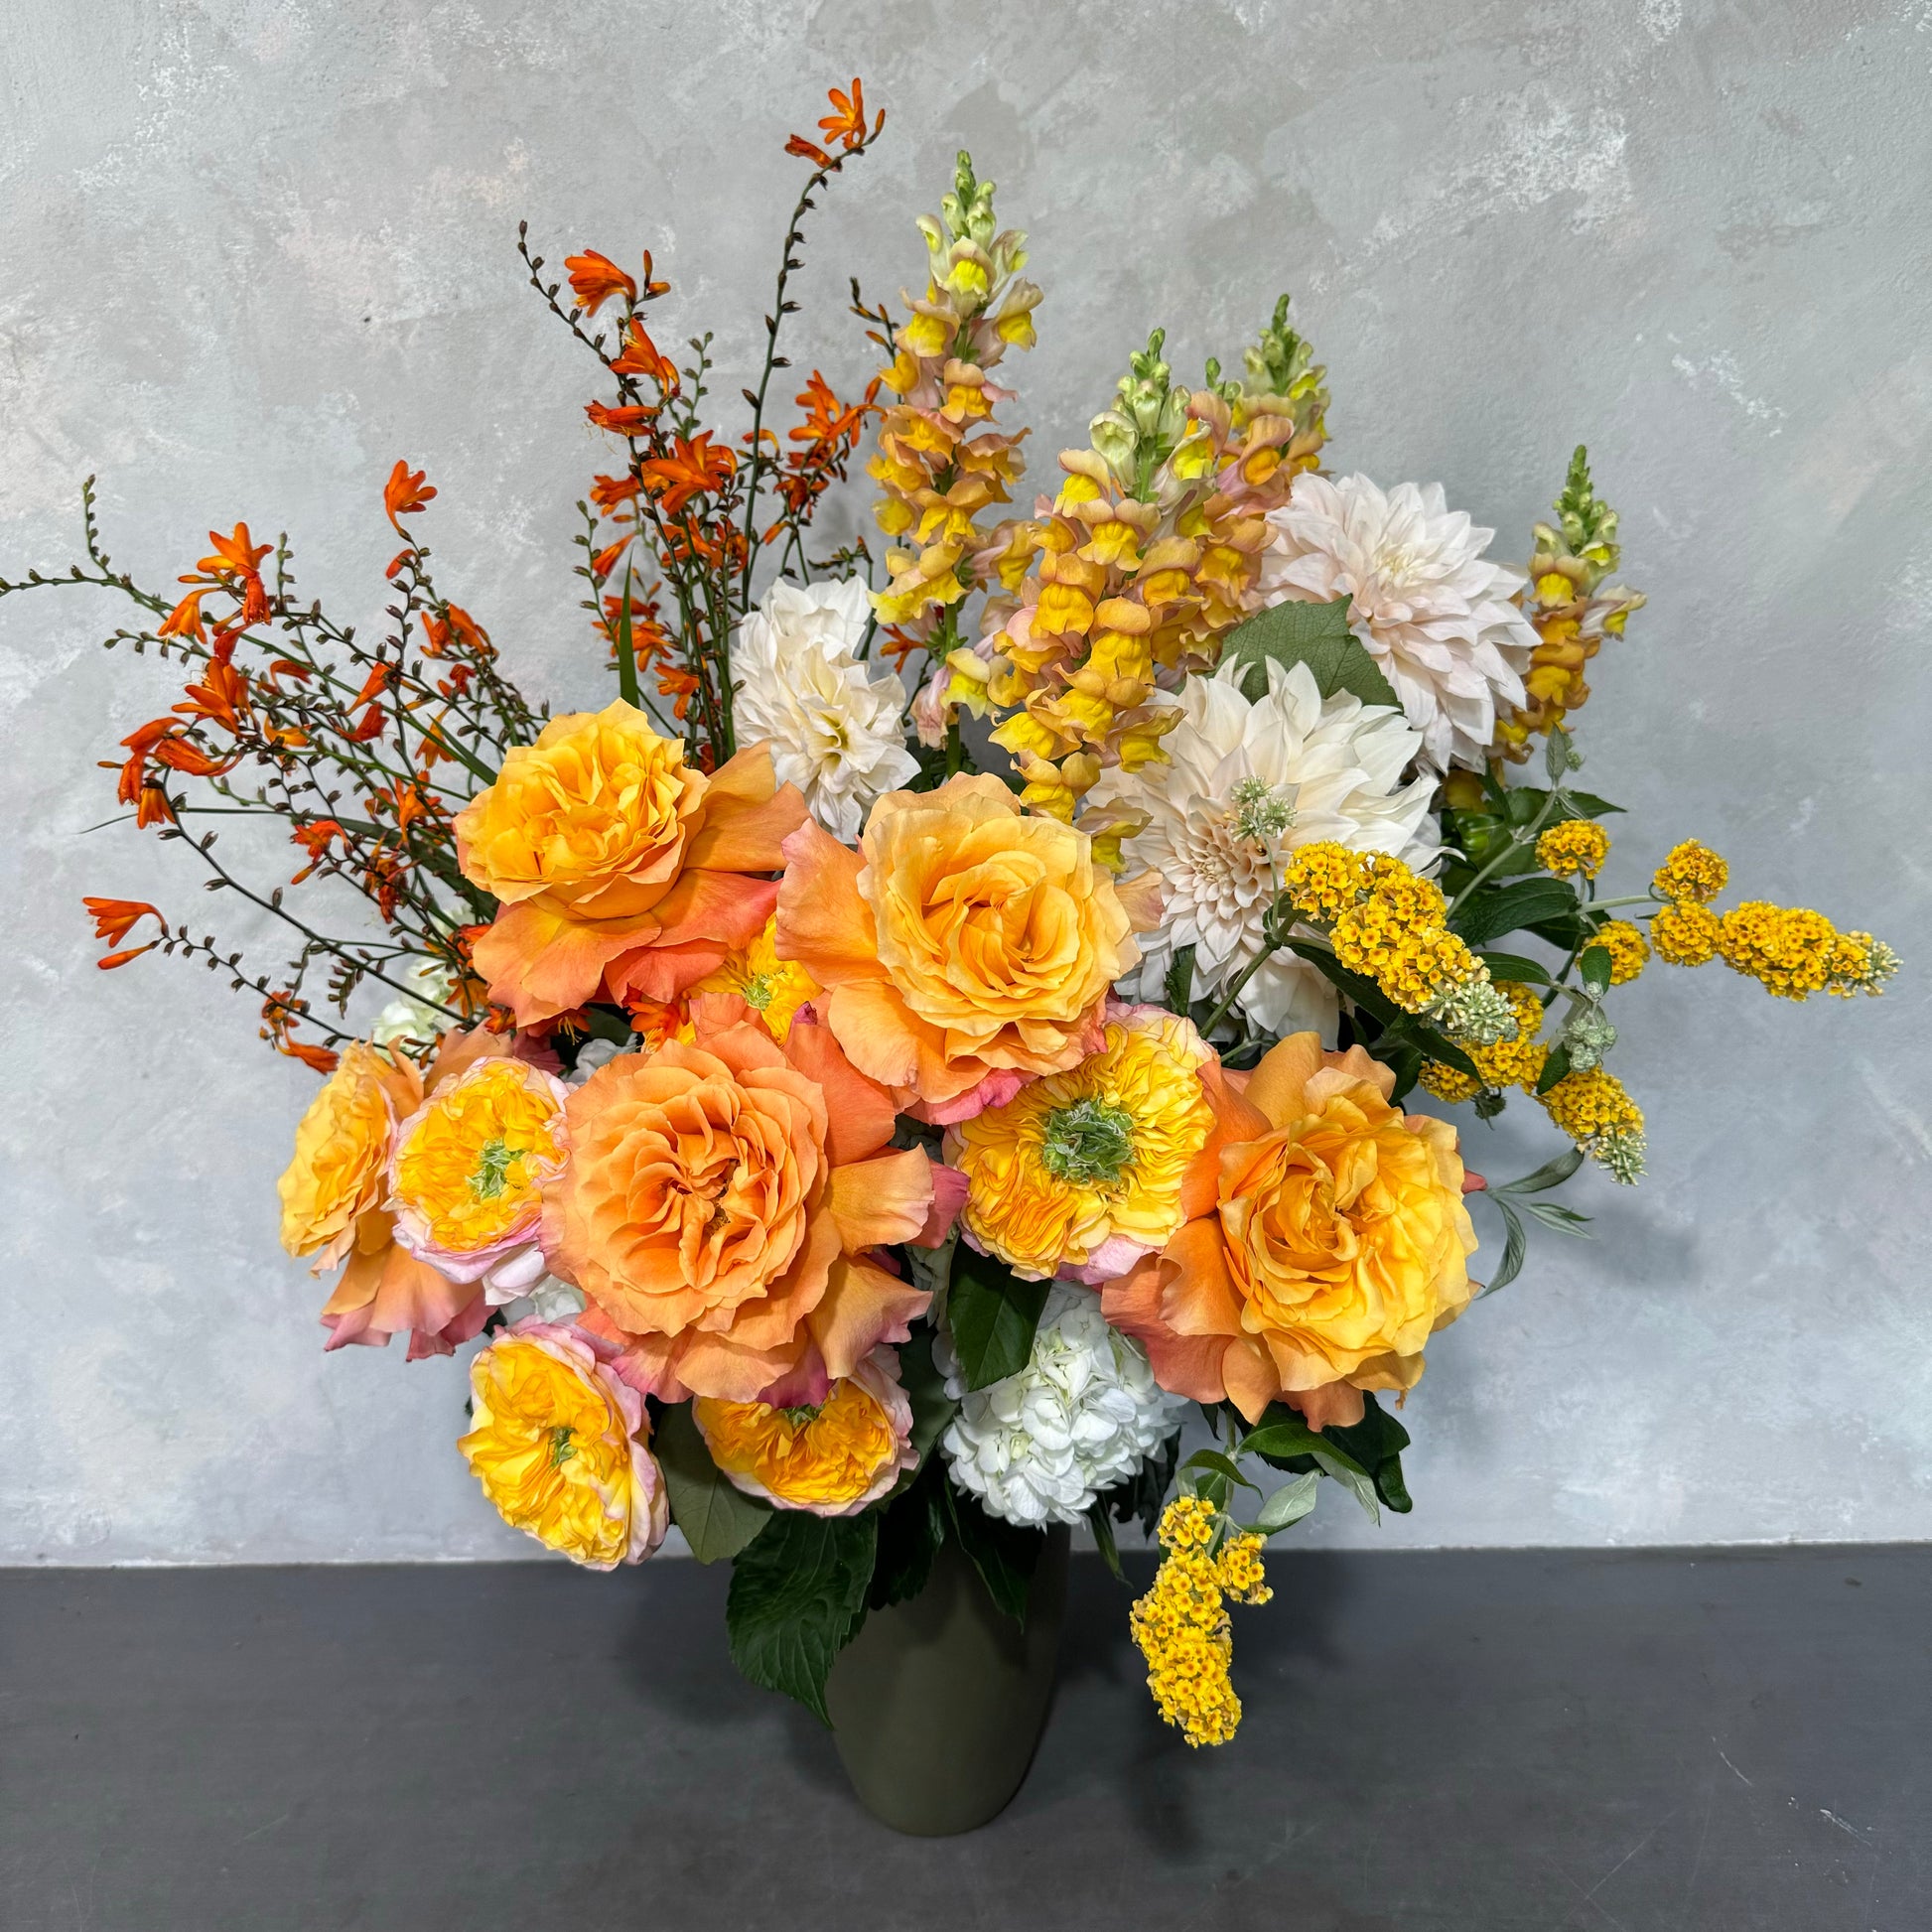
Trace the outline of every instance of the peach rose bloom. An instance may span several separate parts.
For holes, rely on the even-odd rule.
[[[421,1069],[398,1053],[357,1041],[347,1048],[298,1125],[294,1158],[278,1183],[282,1206],[281,1239],[290,1254],[314,1258],[313,1273],[344,1267],[320,1318],[332,1330],[327,1349],[350,1344],[386,1345],[393,1333],[409,1333],[409,1359],[447,1353],[476,1334],[488,1313],[479,1286],[450,1279],[395,1241],[395,1216],[387,1204],[389,1168],[401,1122],[420,1108],[426,1096],[483,1057],[507,1053],[508,1043],[480,1031],[445,1035],[426,1083]]]
[[[1050,817],[1026,815],[1000,778],[957,776],[929,793],[891,792],[875,802],[857,854],[808,821],[785,841],[787,868],[778,896],[777,952],[800,963],[826,993],[821,1008],[841,1046],[860,1070],[892,1091],[901,1110],[943,1125],[1010,1098],[1029,1077],[1067,1070],[1100,1044],[1107,990],[1141,958],[1112,876],[1094,862],[1087,835]]]
[[[1202,1070],[1218,1124],[1182,1184],[1187,1221],[1162,1251],[1101,1291],[1108,1320],[1146,1345],[1157,1380],[1169,1390],[1208,1403],[1230,1399],[1251,1422],[1278,1399],[1302,1411],[1312,1426],[1351,1425],[1364,1414],[1360,1390],[1407,1390],[1421,1377],[1428,1336],[1454,1319],[1473,1297],[1465,1259],[1477,1246],[1462,1198],[1463,1171],[1453,1127],[1428,1116],[1406,1116],[1388,1102],[1395,1076],[1360,1048],[1324,1053],[1314,1033],[1282,1040],[1248,1076]]]
[[[822,1404],[782,1407],[760,1403],[741,1404],[700,1397],[692,1405],[692,1416],[720,1471],[740,1490],[782,1507],[834,1518],[856,1514],[884,1495],[919,1458],[910,1444],[911,1408],[899,1380],[897,1352],[883,1345],[873,1350],[851,1376],[834,1382]]]
[[[930,1298],[871,1256],[883,1244],[940,1239],[932,1167],[923,1151],[891,1148],[896,1116],[890,1095],[851,1066],[826,1029],[799,1016],[779,1043],[738,999],[710,995],[694,1004],[695,1038],[612,1059],[566,1101],[569,1167],[545,1188],[543,1246],[551,1272],[581,1288],[591,1304],[579,1325],[621,1346],[619,1371],[635,1386],[672,1402],[697,1394],[750,1403],[780,1387],[784,1403],[818,1403],[833,1380],[851,1375],[879,1341],[904,1339]]]
[[[743,751],[708,778],[685,763],[683,744],[654,732],[644,714],[620,700],[598,713],[571,714],[551,721],[532,746],[510,749],[495,782],[475,797],[456,819],[459,865],[467,878],[502,902],[493,925],[475,943],[474,960],[494,1001],[513,1010],[519,1027],[533,1026],[594,999],[670,1001],[753,940],[773,911],[776,884],[748,875],[776,872],[782,863],[780,843],[806,816],[796,788],[777,786],[768,750]]]

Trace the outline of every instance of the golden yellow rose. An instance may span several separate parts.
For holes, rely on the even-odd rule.
[[[912,1413],[899,1382],[895,1351],[879,1346],[850,1377],[836,1380],[822,1404],[786,1407],[696,1398],[691,1414],[718,1467],[737,1488],[781,1506],[829,1517],[854,1515],[885,1494],[917,1458],[909,1444]]]
[[[358,1040],[345,1048],[338,1065],[317,1093],[298,1126],[293,1160],[277,1183],[282,1206],[280,1235],[284,1248],[295,1257],[317,1256],[316,1273],[340,1264],[354,1244],[356,1225],[361,1217],[381,1208],[386,1188],[386,1173],[397,1125],[422,1099],[421,1075],[412,1063]]]
[[[1427,1337],[1458,1315],[1474,1294],[1465,1263],[1477,1244],[1462,1198],[1463,1170],[1452,1127],[1427,1116],[1406,1116],[1388,1102],[1395,1076],[1357,1047],[1324,1055],[1316,1035],[1304,1033],[1270,1050],[1238,1093],[1231,1078],[1217,1103],[1218,1126],[1188,1182],[1195,1214],[1162,1251],[1102,1292],[1108,1319],[1143,1341],[1162,1386],[1206,1402],[1230,1398],[1251,1421],[1273,1400],[1287,1399],[1318,1424],[1360,1420],[1362,1389],[1408,1389],[1421,1376]]]
[[[621,1563],[638,1563],[661,1543],[668,1527],[668,1501],[660,1469],[647,1449],[648,1429],[642,1398],[603,1363],[588,1340],[570,1328],[527,1322],[504,1332],[478,1353],[471,1366],[473,1428],[457,1445],[503,1520],[584,1566],[607,1572]]]
[[[808,822],[786,841],[787,870],[778,897],[777,951],[799,963],[826,992],[826,1021],[859,1069],[895,1090],[902,1107],[938,1124],[965,1118],[990,1100],[1009,1098],[1026,1076],[1067,1070],[1098,1045],[1106,991],[1141,957],[1111,876],[1095,863],[1087,835],[1050,817],[1027,816],[1004,782],[985,774],[956,777],[929,793],[892,792],[876,801],[857,855]]]
[[[1065,1267],[1093,1285],[1127,1272],[1143,1255],[1163,1246],[1182,1223],[1181,1182],[1214,1123],[1198,1070],[1212,1055],[1188,1022],[1161,1009],[1143,1008],[1107,1022],[1102,1048],[1069,1071],[1031,1082],[1009,1103],[989,1108],[948,1131],[946,1160],[968,1177],[962,1224],[977,1242],[1023,1276],[1047,1279]]]
[[[474,798],[456,820],[459,863],[466,877],[503,902],[496,920],[475,945],[474,958],[494,998],[528,1026],[599,997],[669,1001],[752,939],[771,915],[776,885],[749,876],[778,870],[781,840],[805,815],[795,787],[777,787],[768,751],[747,750],[708,777],[685,763],[683,742],[658,735],[642,712],[619,700],[598,713],[570,714],[548,723],[533,746],[511,748],[494,782]]]

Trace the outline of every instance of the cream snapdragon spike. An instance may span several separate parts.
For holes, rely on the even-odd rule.
[[[796,785],[813,817],[840,841],[856,842],[872,800],[915,776],[918,766],[903,745],[906,691],[898,676],[887,670],[875,676],[858,655],[872,615],[867,586],[853,579],[805,586],[776,582],[745,622],[735,652],[735,724],[740,745],[768,744],[779,782]]]
[[[1104,773],[1092,796],[1096,802],[1146,813],[1146,828],[1123,843],[1128,875],[1151,869],[1160,882],[1164,909],[1161,927],[1142,938],[1143,966],[1125,984],[1130,997],[1159,1002],[1176,950],[1195,947],[1192,997],[1216,999],[1266,950],[1264,919],[1280,889],[1280,862],[1295,847],[1327,840],[1357,851],[1392,853],[1420,872],[1435,865],[1438,826],[1430,811],[1434,778],[1401,779],[1422,742],[1400,714],[1341,693],[1323,700],[1308,667],[1267,663],[1267,694],[1251,702],[1240,682],[1254,667],[1229,662],[1212,678],[1190,678],[1178,694],[1183,718],[1165,741],[1169,762]],[[1241,990],[1237,1009],[1278,1035],[1310,1028],[1333,1037],[1336,1009],[1334,990],[1315,968],[1286,952],[1274,952]]]
[[[1479,770],[1495,732],[1497,707],[1524,703],[1523,674],[1540,639],[1511,599],[1525,584],[1521,573],[1483,558],[1494,531],[1474,526],[1465,512],[1448,510],[1442,485],[1402,483],[1386,493],[1362,475],[1330,479],[1311,473],[1298,478],[1288,502],[1269,513],[1270,537],[1260,581],[1264,604],[1350,599],[1349,625],[1389,682],[1422,740],[1424,759],[1441,772],[1453,764]]]
[[[968,1392],[943,1334],[934,1355],[947,1374],[947,1393],[961,1404],[941,1443],[955,1481],[975,1494],[991,1516],[1032,1527],[1081,1521],[1097,1496],[1132,1476],[1173,1430],[1187,1402],[1159,1388],[1141,1345],[1108,1325],[1094,1290],[1057,1283],[1045,1299],[1027,1368],[978,1392]]]

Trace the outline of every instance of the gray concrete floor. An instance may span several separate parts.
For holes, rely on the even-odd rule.
[[[1030,1781],[1004,1818],[964,1840],[902,1841],[855,1810],[828,1740],[802,1713],[737,1679],[724,1646],[721,1574],[678,1562],[603,1579],[558,1566],[0,1573],[0,1926],[8,1932],[611,1932],[636,1927],[865,1932],[1201,1928],[1206,1932],[1905,1932],[1932,1927],[1932,1782],[1925,1739],[1932,1672],[1932,1547],[1702,1553],[1303,1554],[1271,1558],[1276,1604],[1234,1613],[1245,1727],[1232,1747],[1193,1754],[1152,1718],[1123,1629],[1127,1598],[1092,1559],[1078,1560],[1058,1706]]]

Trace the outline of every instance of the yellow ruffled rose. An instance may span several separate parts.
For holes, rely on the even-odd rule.
[[[1237,1090],[1233,1078],[1207,1083],[1217,1127],[1183,1186],[1190,1217],[1161,1252],[1103,1288],[1102,1308],[1112,1323],[1143,1342],[1162,1386],[1205,1403],[1232,1400],[1252,1422],[1275,1400],[1288,1400],[1317,1426],[1361,1420],[1363,1390],[1406,1390],[1420,1378],[1428,1336],[1456,1317],[1473,1297],[1465,1262],[1477,1244],[1462,1198],[1463,1170],[1453,1127],[1428,1116],[1406,1115],[1389,1103],[1395,1075],[1359,1047],[1325,1054],[1315,1034],[1302,1034],[1278,1043]]]
[[[503,1520],[585,1567],[606,1571],[642,1560],[661,1543],[668,1527],[668,1500],[660,1469],[647,1449],[648,1431],[642,1398],[602,1363],[587,1339],[569,1328],[526,1322],[501,1334],[475,1357],[471,1367],[473,1429],[457,1446]]]
[[[295,1257],[317,1256],[316,1272],[321,1273],[339,1264],[354,1245],[357,1221],[381,1208],[386,1188],[386,1172],[397,1124],[422,1098],[421,1076],[411,1064],[358,1040],[344,1049],[339,1064],[315,1096],[297,1128],[294,1158],[277,1184],[282,1206],[280,1234],[284,1248]]]
[[[718,1467],[737,1488],[780,1506],[828,1517],[854,1515],[884,1494],[917,1458],[909,1444],[911,1408],[900,1386],[895,1352],[883,1346],[872,1351],[853,1376],[835,1381],[823,1403],[796,1408],[696,1398],[691,1414]]]
[[[965,1117],[993,1098],[1008,1098],[1025,1076],[1064,1071],[1100,1044],[1103,1002],[1112,983],[1140,961],[1128,913],[1085,834],[1050,817],[1027,816],[1002,780],[985,774],[956,777],[929,793],[891,792],[876,801],[857,855],[808,823],[786,841],[787,871],[778,897],[777,948],[827,989],[825,1020],[854,1063],[936,1124]]]
[[[1048,1279],[1065,1266],[1096,1282],[1125,1273],[1142,1255],[1162,1247],[1182,1223],[1181,1183],[1189,1164],[1204,1146],[1214,1122],[1198,1070],[1212,1055],[1189,1022],[1162,1010],[1147,1008],[1124,1014],[1106,1025],[1103,1047],[1070,1071],[1033,1081],[1006,1105],[989,1108],[949,1131],[946,1159],[968,1176],[962,1222],[975,1241],[1023,1276]]]

